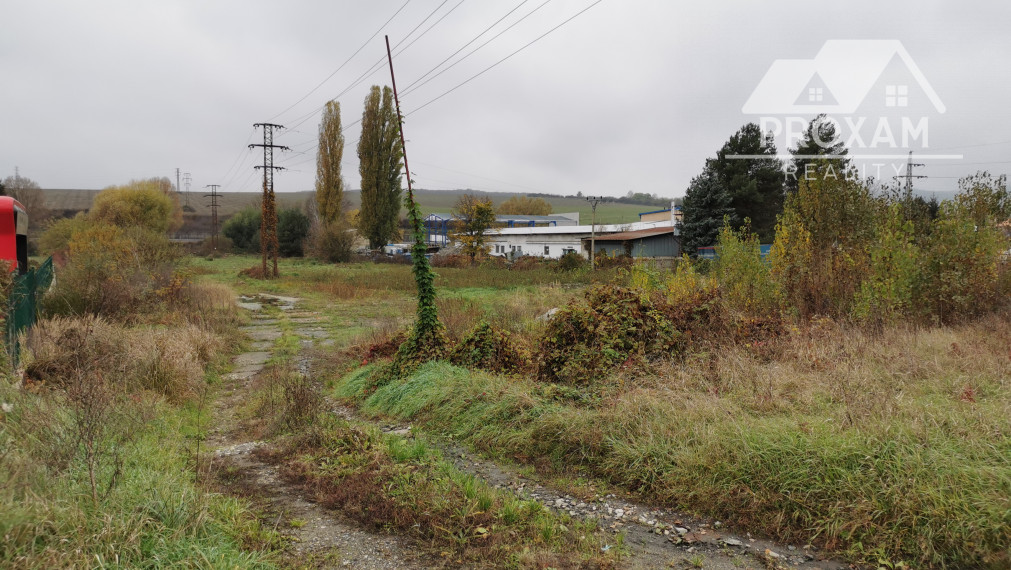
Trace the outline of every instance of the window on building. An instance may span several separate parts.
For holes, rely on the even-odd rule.
[[[549,256],[550,254],[550,250],[549,246],[545,245],[544,248],[544,256]]]

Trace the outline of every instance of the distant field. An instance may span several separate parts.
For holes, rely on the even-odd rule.
[[[56,210],[87,210],[99,190],[49,189],[44,190],[49,208]],[[657,206],[615,203],[600,203],[597,208],[597,223],[624,223],[638,221],[638,213],[661,209]],[[460,195],[469,192],[462,190],[441,191],[427,190],[417,190],[416,195],[423,215],[450,212]],[[222,193],[219,199],[219,216],[226,218],[249,206],[258,207],[260,194],[251,192],[237,193]],[[580,212],[580,223],[587,224],[591,223],[591,206],[585,199],[558,197],[544,197],[552,206],[555,213]],[[302,208],[313,192],[276,193],[279,208]],[[187,199],[197,214],[210,213],[208,206],[209,201],[202,192],[192,192]],[[490,198],[496,206],[513,196],[523,194],[478,192],[474,190],[474,194]],[[353,209],[361,203],[358,189],[345,193]],[[181,199],[186,204],[186,196]]]

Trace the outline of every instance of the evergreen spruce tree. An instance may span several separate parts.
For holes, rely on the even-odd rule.
[[[684,251],[694,256],[698,247],[714,245],[725,218],[735,227],[750,218],[752,231],[765,243],[770,243],[774,237],[777,217],[782,211],[785,194],[782,162],[776,157],[777,151],[771,136],[764,135],[756,123],[748,123],[737,131],[719,150],[715,158],[707,159],[703,173],[692,180],[685,197],[682,236]]]
[[[731,196],[718,182],[715,172],[707,165],[703,173],[692,180],[686,193],[683,205],[683,219],[681,228],[682,244],[682,251],[693,256],[697,254],[697,248],[715,245],[725,217],[729,216],[732,223],[736,223]]]
[[[362,133],[358,146],[359,168],[361,179],[361,205],[358,217],[359,230],[373,249],[381,247],[396,236],[401,202],[401,173],[403,152],[401,144],[391,88],[373,86],[365,100],[362,122]]]
[[[791,161],[791,167],[786,178],[786,187],[788,192],[795,192],[799,186],[799,181],[805,177],[818,177],[825,176],[843,179],[849,166],[849,159],[843,157],[849,153],[843,141],[837,139],[838,135],[834,123],[821,113],[810,122],[797,148],[789,150],[794,157]],[[830,156],[826,159],[814,157]]]
[[[782,211],[785,194],[783,164],[776,156],[777,150],[772,138],[763,134],[757,124],[750,123],[745,125],[727,141],[717,154],[717,158],[706,161],[716,177],[716,181],[729,195],[734,213],[733,222],[738,225],[746,218],[750,219],[752,232],[756,234],[762,242],[771,243],[774,236],[777,217]],[[731,158],[735,156],[768,156],[768,158]]]

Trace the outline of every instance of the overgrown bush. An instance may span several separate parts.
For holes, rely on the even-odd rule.
[[[784,211],[776,228],[776,236],[769,258],[773,277],[790,306],[804,318],[816,315],[846,316],[850,311],[855,295],[870,272],[870,249],[875,240],[876,227],[882,204],[862,182],[843,178],[827,177],[801,181],[798,191],[787,198]]]
[[[510,269],[515,270],[531,270],[543,268],[547,265],[547,261],[542,258],[534,256],[525,255],[515,259],[510,265]]]
[[[713,264],[712,273],[718,282],[722,299],[731,309],[753,315],[766,315],[778,312],[781,304],[778,287],[772,279],[769,265],[762,260],[758,236],[750,232],[747,226],[740,231],[735,231],[726,223],[720,232],[718,240],[718,257]]]
[[[279,254],[284,257],[301,257],[304,252],[303,244],[309,235],[310,223],[309,218],[300,210],[296,208],[285,208],[278,213],[277,234],[279,249]]]
[[[602,251],[596,254],[594,262],[596,269],[606,270],[607,269],[616,269],[627,268],[631,266],[635,263],[635,259],[629,255],[623,254],[612,255]]]
[[[582,256],[574,252],[569,252],[562,255],[557,261],[556,268],[560,271],[574,271],[588,266],[588,261]]]
[[[529,367],[531,357],[521,348],[507,331],[495,328],[486,321],[482,321],[457,344],[450,354],[449,360],[455,364],[462,366],[503,373],[517,373]]]
[[[132,181],[127,185],[110,187],[97,194],[87,216],[90,220],[125,228],[136,227],[163,234],[180,227],[182,223],[182,215],[177,198],[170,185],[166,185],[168,179],[150,179],[148,180]]]
[[[954,200],[942,203],[935,219],[928,219],[901,198],[875,198],[864,184],[849,180],[819,179],[802,182],[798,192],[788,198],[770,257],[773,278],[782,291],[786,304],[804,318],[816,315],[853,319],[879,327],[902,320],[926,323],[949,323],[991,312],[1004,303],[1003,278],[1008,239],[996,225],[1008,218],[1011,206],[1004,178],[981,173],[960,180],[961,191]]]
[[[69,261],[59,274],[52,291],[44,299],[44,309],[51,314],[83,314],[102,315],[126,321],[137,320],[141,314],[162,312],[181,299],[181,293],[187,282],[187,277],[176,268],[181,254],[164,236],[138,227],[127,229],[100,223],[94,223],[73,235],[68,255]]]
[[[957,203],[943,203],[939,217],[933,223],[931,234],[924,242],[921,284],[917,289],[917,303],[926,313],[926,317],[947,323],[960,321],[992,311],[1006,300],[998,288],[1000,284],[1000,263],[1008,247],[1008,239],[991,223],[977,225],[973,210]]]
[[[66,250],[69,246],[73,234],[81,231],[88,227],[90,223],[87,217],[84,213],[78,213],[75,217],[69,218],[64,218],[52,220],[46,230],[39,239],[39,247],[42,252],[47,255]]]
[[[860,322],[881,326],[895,323],[911,314],[914,309],[914,289],[922,286],[921,250],[915,243],[914,223],[903,219],[900,204],[892,204],[879,222],[876,241],[869,250],[870,259],[869,274],[857,292],[853,308],[853,315]]]
[[[342,215],[339,221],[330,223],[319,221],[312,226],[307,239],[308,253],[314,258],[327,263],[344,263],[351,260],[356,233]]]
[[[538,376],[544,380],[576,384],[588,384],[626,362],[657,357],[679,355],[691,342],[707,337],[706,329],[714,322],[714,312],[718,311],[715,295],[697,298],[695,303],[670,304],[662,294],[616,286],[596,286],[587,291],[583,300],[574,301],[554,315],[538,345],[537,364]]]

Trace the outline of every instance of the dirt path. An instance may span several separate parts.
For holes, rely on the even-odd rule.
[[[291,540],[291,566],[319,568],[422,568],[431,566],[417,556],[409,540],[367,532],[304,497],[300,488],[290,485],[278,476],[277,468],[257,458],[256,450],[270,444],[250,439],[238,423],[236,413],[251,392],[251,385],[270,357],[270,349],[281,334],[281,321],[289,322],[305,347],[328,341],[319,315],[296,310],[296,299],[262,295],[259,300],[246,299],[239,305],[253,312],[254,323],[244,330],[253,342],[250,351],[235,357],[235,370],[227,376],[215,409],[215,425],[221,427],[209,437],[216,467],[223,473],[231,491],[253,499],[265,510],[265,519],[275,519],[274,526]],[[442,443],[443,455],[461,469],[497,487],[572,516],[597,521],[604,531],[622,535],[630,555],[622,560],[622,568],[805,568],[844,569],[844,564],[821,560],[818,551],[801,545],[783,545],[751,537],[728,534],[718,521],[703,520],[663,509],[651,508],[611,495],[574,497],[510,468],[484,459],[458,446]],[[412,438],[413,430],[407,425],[380,425],[381,430]],[[332,412],[355,421],[366,421],[349,408],[335,405]],[[264,302],[275,304],[281,309],[280,318],[268,318],[262,310]],[[310,374],[307,358],[298,358],[298,368],[302,374]]]
[[[298,319],[293,313],[296,299],[262,295],[260,300],[244,299],[239,305],[253,313],[253,323],[243,329],[252,342],[250,350],[234,358],[234,371],[225,377],[215,407],[214,423],[216,427],[208,436],[209,447],[213,450],[213,470],[228,492],[248,498],[260,509],[263,520],[286,538],[290,546],[284,557],[285,566],[301,568],[403,569],[425,567],[418,559],[410,545],[394,537],[367,532],[333,512],[320,507],[307,498],[300,487],[289,484],[279,476],[277,467],[260,459],[257,450],[267,447],[269,443],[251,439],[238,418],[238,413],[253,391],[253,384],[271,356],[271,349],[281,334],[281,321]],[[264,302],[277,305],[282,311],[280,318],[270,318],[262,311]]]

